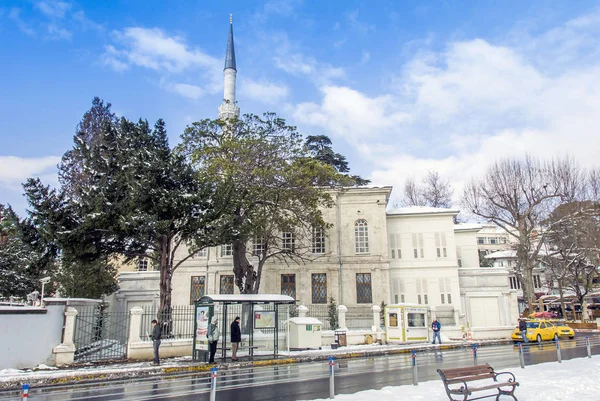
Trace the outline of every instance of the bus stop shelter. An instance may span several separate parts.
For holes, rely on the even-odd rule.
[[[203,296],[195,302],[194,323],[193,360],[199,360],[200,350],[199,345],[207,342],[207,330],[212,317],[216,315],[219,321],[218,325],[221,335],[217,349],[221,351],[221,357],[225,360],[229,341],[229,325],[238,315],[241,319],[241,329],[243,337],[247,337],[247,345],[242,345],[242,349],[247,348],[251,357],[255,348],[254,337],[255,330],[260,330],[262,334],[273,333],[273,357],[278,356],[280,320],[283,311],[279,309],[283,305],[288,306],[294,304],[295,300],[290,296],[275,294],[217,294]],[[289,314],[285,312],[285,317],[289,319]]]

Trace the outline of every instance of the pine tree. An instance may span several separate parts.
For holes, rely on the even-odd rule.
[[[113,271],[105,262],[112,256],[124,257],[126,262],[142,257],[152,260],[160,269],[160,319],[167,324],[170,319],[171,307],[172,277],[175,269],[199,250],[222,242],[219,236],[228,227],[227,222],[220,219],[225,202],[219,202],[223,194],[228,194],[228,188],[200,180],[184,157],[173,152],[168,143],[165,123],[160,119],[152,129],[145,119],[134,123],[123,118],[117,123],[106,123],[95,144],[89,143],[83,135],[75,135],[73,148],[67,153],[69,158],[79,161],[78,183],[64,182],[58,190],[53,190],[36,180],[29,180],[25,187],[34,220],[62,251],[66,262],[64,268],[72,267],[69,278],[101,271],[105,277]],[[184,243],[189,251],[188,255],[175,262],[175,253]],[[70,278],[64,285],[69,287]]]

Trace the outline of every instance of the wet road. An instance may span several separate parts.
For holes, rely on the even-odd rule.
[[[218,375],[217,401],[255,400],[274,401],[308,400],[329,397],[329,367],[326,361],[310,363],[238,369],[229,371],[221,370]],[[30,401],[92,400],[97,401],[120,400],[160,400],[177,401],[190,400],[209,401],[210,379],[206,377],[176,376],[168,378],[138,380],[127,383],[112,383],[66,388],[59,392],[54,391],[44,394],[32,390]],[[412,384],[412,357],[408,354],[351,359],[335,361],[335,382],[336,394],[351,393],[367,389],[379,389],[386,386]],[[472,348],[444,351],[418,352],[417,359],[419,381],[439,379],[436,369],[441,368],[467,366],[475,364]],[[498,370],[519,366],[518,347],[511,345],[481,347],[477,351],[477,364],[488,363]],[[541,345],[533,344],[522,348],[526,365],[557,361],[556,346],[552,341]],[[587,353],[583,336],[574,340],[561,340],[562,360],[585,357]],[[600,354],[600,336],[592,336],[592,351],[594,355]]]

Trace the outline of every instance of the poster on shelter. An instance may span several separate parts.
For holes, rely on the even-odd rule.
[[[207,334],[208,325],[209,321],[209,306],[199,307],[196,310],[197,332],[197,337],[203,339]]]
[[[262,328],[275,328],[275,311],[262,311],[260,312],[255,312],[255,323],[254,327],[259,329]]]

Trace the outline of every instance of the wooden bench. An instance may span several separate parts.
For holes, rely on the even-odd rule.
[[[448,369],[438,369],[437,371],[443,381],[446,392],[451,401],[466,401],[473,393],[483,391],[496,389],[498,393],[489,394],[474,398],[469,398],[472,400],[495,396],[497,401],[499,400],[501,395],[511,396],[516,401],[518,401],[514,394],[515,389],[519,384],[511,372],[497,372],[488,364],[468,367]],[[499,376],[507,376],[502,378],[504,380],[499,380]],[[459,398],[452,398],[455,396],[459,396]]]

